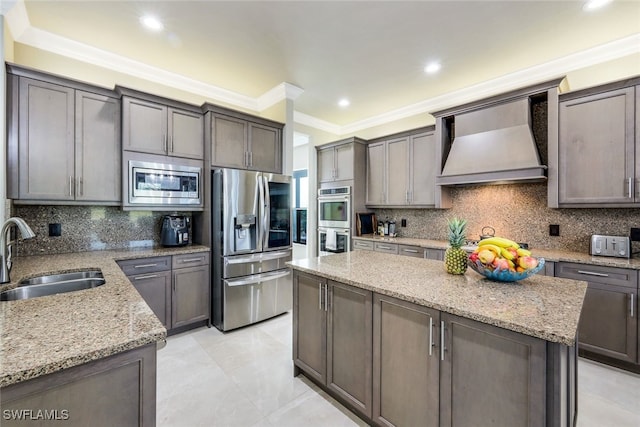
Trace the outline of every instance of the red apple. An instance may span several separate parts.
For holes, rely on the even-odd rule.
[[[478,252],[478,259],[484,264],[490,264],[496,259],[495,254],[495,253],[489,250],[482,250]]]
[[[510,266],[509,265],[508,260],[507,260],[503,258],[495,258],[493,262],[493,266],[498,270],[508,270]]]
[[[535,268],[538,264],[538,260],[536,258],[529,256],[518,257],[518,265],[526,270]]]

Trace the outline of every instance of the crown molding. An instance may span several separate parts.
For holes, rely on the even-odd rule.
[[[401,119],[444,109],[513,90],[564,75],[569,72],[606,62],[634,54],[640,53],[640,32],[633,35],[566,56],[493,79],[435,97],[340,127],[340,135],[352,134],[358,131],[381,125]]]
[[[298,111],[294,111],[294,122],[303,125],[334,134],[340,136],[343,128],[340,126],[327,121],[325,121]]]
[[[250,110],[259,112],[285,99],[295,100],[304,90],[290,83],[283,82],[256,98],[241,94],[158,68],[32,27],[31,27],[23,0],[3,0],[1,11],[5,17],[10,30],[15,41],[23,44],[126,74],[199,95]],[[417,115],[448,108],[505,92],[552,78],[577,70],[630,55],[640,53],[640,32],[630,36],[496,78],[377,115],[342,126],[294,110],[294,122],[338,135],[348,135],[366,129]]]
[[[273,88],[257,98],[256,102],[258,111],[262,111],[275,104],[285,99],[296,100],[304,91],[304,90],[292,84],[285,82],[283,82]]]

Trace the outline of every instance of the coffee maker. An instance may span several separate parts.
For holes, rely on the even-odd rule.
[[[161,237],[161,246],[183,246],[188,244],[190,239],[189,232],[189,225],[190,219],[188,216],[180,215],[165,215],[162,220]]]

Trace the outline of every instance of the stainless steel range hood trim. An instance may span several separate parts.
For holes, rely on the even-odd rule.
[[[522,98],[516,100],[461,114],[455,116],[456,134],[441,174],[436,177],[436,184],[442,186],[454,186],[519,182],[542,182],[546,180],[546,166],[541,164],[537,146],[531,128],[530,98]]]
[[[530,183],[538,183],[547,181],[546,172],[547,166],[542,165],[536,167],[497,171],[493,172],[484,172],[476,173],[441,176],[436,177],[436,184],[443,186],[461,186],[474,185],[491,184]]]

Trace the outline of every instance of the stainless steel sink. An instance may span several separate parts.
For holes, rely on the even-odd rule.
[[[9,290],[0,293],[0,301],[7,301],[27,299],[56,294],[70,292],[97,287],[106,283],[101,271],[95,270],[83,271],[50,275],[45,275],[27,279],[21,281],[16,288]]]

